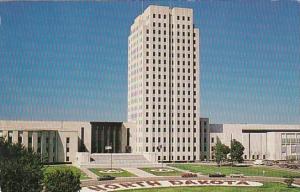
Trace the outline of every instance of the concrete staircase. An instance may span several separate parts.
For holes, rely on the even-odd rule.
[[[112,164],[113,168],[131,168],[152,167],[159,167],[162,165],[157,163],[151,162],[144,157],[144,156],[140,154],[124,153],[116,153],[112,154]],[[111,154],[101,154],[97,153],[99,154],[91,154],[91,156],[90,156],[92,160],[89,164],[81,164],[80,167],[88,167],[93,168],[91,167],[106,168],[110,168],[111,164]]]

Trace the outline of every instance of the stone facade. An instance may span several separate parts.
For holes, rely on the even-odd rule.
[[[300,125],[290,125],[256,124],[210,124],[210,138],[209,142],[210,148],[210,159],[214,160],[214,146],[216,143],[218,137],[221,142],[230,147],[231,140],[235,139],[242,143],[245,148],[244,153],[244,159],[247,160],[265,159],[268,160],[277,160],[300,159]]]
[[[100,150],[96,151],[92,151],[92,143],[104,141],[103,137],[105,137],[109,143],[105,143],[106,146],[113,142],[113,152],[117,153],[126,152],[126,148],[128,144],[127,139],[127,126],[128,124],[120,122],[111,123],[103,122],[90,122],[68,121],[10,121],[0,120],[0,138],[3,138],[13,143],[20,143],[38,153],[41,154],[41,160],[49,162],[76,162],[76,152],[101,153],[106,153],[109,151]],[[92,133],[95,133],[97,126],[102,126],[101,129],[103,132],[96,134],[92,137]],[[116,127],[121,131],[116,132]],[[119,133],[114,135],[109,133]],[[116,141],[120,142],[116,146]],[[113,136],[108,138],[108,135]],[[106,132],[106,135],[102,134]]]
[[[136,123],[136,128],[132,133],[133,141],[132,150],[136,153],[143,153],[154,154],[159,161],[196,161],[200,159],[200,143],[199,139],[200,135],[199,124],[200,93],[199,78],[200,71],[199,58],[199,29],[194,26],[193,15],[193,10],[185,8],[171,8],[163,6],[155,6],[151,5],[140,15],[136,17],[131,27],[128,39],[128,122]]]

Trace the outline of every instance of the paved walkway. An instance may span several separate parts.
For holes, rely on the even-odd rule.
[[[125,170],[129,172],[134,174],[139,177],[157,177],[154,175],[149,173],[137,168],[122,168]]]
[[[93,179],[97,179],[98,176],[86,168],[80,168],[82,172],[83,172],[89,177]]]
[[[191,173],[195,174],[195,173],[187,170],[181,169],[176,167],[168,166],[167,165],[168,168],[173,169],[179,171],[183,173]],[[203,173],[198,172],[200,173],[196,173],[197,175],[200,176],[205,176],[201,174]]]

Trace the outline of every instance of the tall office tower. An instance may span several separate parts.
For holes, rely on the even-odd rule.
[[[149,158],[155,158],[160,161],[192,161],[200,159],[200,145],[199,112],[200,101],[199,94],[199,29],[195,28],[193,22],[193,10],[184,8],[172,8],[161,6],[149,6],[142,14],[137,17],[131,27],[130,35],[128,39],[128,122],[136,122],[136,128],[131,129],[131,137],[130,144],[132,148],[132,152],[138,153],[142,153]]]

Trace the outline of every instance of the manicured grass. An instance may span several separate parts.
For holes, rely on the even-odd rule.
[[[89,179],[89,177],[83,172],[78,168],[73,166],[61,165],[51,165],[47,166],[44,166],[44,167],[43,171],[45,175],[47,172],[51,172],[59,169],[61,170],[62,169],[68,169],[72,170],[73,173],[81,175],[80,176],[80,180]]]
[[[133,190],[126,190],[126,192],[130,191],[137,192],[242,192],[288,192],[299,192],[300,190],[299,188],[294,188],[296,187],[291,188],[287,188],[285,184],[277,183],[264,183],[264,185],[260,187],[216,187],[212,186],[202,187],[182,187],[162,188],[145,189]]]
[[[201,172],[199,173],[206,175],[213,173],[220,172],[226,175],[234,174],[236,173],[240,174],[244,174],[246,176],[256,176],[277,177],[300,177],[300,172],[294,172],[286,170],[279,170],[279,169],[262,166],[258,167],[237,167],[225,166],[219,167],[212,165],[207,165],[187,164],[172,164],[169,166],[173,166],[184,170],[188,170],[195,173]],[[263,173],[264,170],[264,175]]]
[[[98,171],[105,170],[109,170],[109,168],[103,169],[105,168],[90,168],[89,170],[96,174],[97,176],[101,176],[108,175],[116,177],[135,177],[137,176],[125,170],[121,169],[118,169],[112,168],[116,170],[120,170],[123,172],[119,173],[102,173]]]
[[[179,176],[183,173],[182,172],[172,169],[174,171],[170,172],[160,172],[152,171],[150,170],[155,170],[160,168],[138,168],[140,169],[147,172],[157,176]],[[165,169],[169,169],[171,168],[167,168]]]

